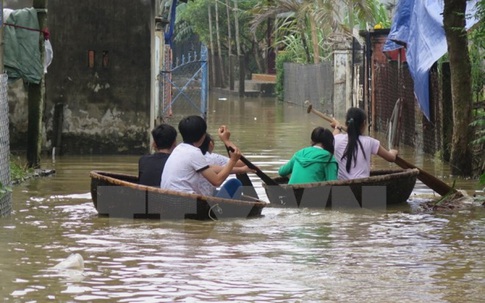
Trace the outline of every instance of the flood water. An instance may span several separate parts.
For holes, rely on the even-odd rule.
[[[329,210],[264,208],[262,218],[215,221],[166,221],[99,218],[93,206],[89,190],[89,170],[104,170],[137,174],[137,156],[66,156],[43,159],[42,167],[56,169],[56,174],[50,177],[34,179],[14,187],[12,216],[0,219],[0,294],[5,302],[363,302],[482,302],[485,289],[485,210],[475,209],[452,213],[420,213],[413,211],[408,204],[377,212],[366,210],[343,211]],[[231,130],[233,142],[239,146],[245,156],[269,175],[275,175],[278,168],[298,149],[309,144],[309,132],[317,125],[328,126],[325,122],[301,108],[275,102],[271,99],[239,99],[229,95],[225,101],[212,94],[210,101],[209,132],[216,133],[218,125],[227,124]],[[432,158],[415,154],[413,149],[401,148],[400,156],[451,184],[446,167]],[[55,270],[51,268],[73,253],[79,253],[84,260],[84,270]],[[415,191],[411,197],[414,202],[434,193],[418,181]],[[476,181],[457,180],[457,186],[472,193],[479,188]],[[261,198],[266,198],[258,176],[250,176]],[[396,168],[393,164],[374,158],[374,168]],[[220,142],[216,149],[223,152]]]

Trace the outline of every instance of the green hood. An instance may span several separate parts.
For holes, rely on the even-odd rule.
[[[326,163],[331,162],[332,156],[329,152],[323,149],[312,147],[302,149],[295,154],[295,160],[303,167],[307,167],[312,164],[317,163]]]
[[[313,147],[307,147],[297,151],[289,161],[279,169],[278,173],[282,176],[286,176],[291,175],[289,182],[289,184],[296,184],[316,182],[335,180],[337,179],[338,165],[333,155],[324,149]]]

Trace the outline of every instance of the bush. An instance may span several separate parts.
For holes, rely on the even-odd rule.
[[[27,164],[23,164],[19,157],[18,157],[14,160],[11,159],[15,158],[11,156],[10,165],[10,172],[12,184],[15,184],[20,183],[24,181],[29,177],[33,170],[33,169],[27,167]]]
[[[291,55],[287,52],[283,51],[279,51],[277,55],[275,64],[276,66],[276,77],[275,92],[278,99],[278,100],[283,101],[284,99],[284,63],[287,62],[292,62],[291,59]]]

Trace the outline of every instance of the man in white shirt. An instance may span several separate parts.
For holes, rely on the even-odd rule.
[[[196,115],[183,118],[179,123],[178,128],[184,142],[179,144],[172,152],[165,165],[162,175],[160,188],[189,193],[203,194],[199,189],[198,185],[203,178],[210,182],[212,185],[217,187],[221,185],[229,175],[239,159],[241,154],[238,148],[234,146],[234,152],[230,152],[230,158],[226,165],[218,172],[212,168],[199,148],[205,138],[207,127],[205,120],[201,117]],[[219,136],[226,136],[230,134],[228,128],[222,124],[218,131]]]

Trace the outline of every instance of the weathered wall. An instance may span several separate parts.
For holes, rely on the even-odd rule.
[[[304,101],[309,100],[315,108],[333,115],[334,105],[333,99],[334,87],[334,81],[333,62],[327,61],[317,64],[305,65],[294,63],[284,63],[284,101],[305,106]]]
[[[28,96],[27,89],[21,79],[8,83],[8,93],[9,115],[9,121],[10,143],[12,151],[19,150],[25,150],[27,145],[28,114]]]
[[[46,136],[44,147],[49,150],[56,143],[63,154],[108,153],[139,153],[147,150],[150,111],[151,57],[153,39],[154,5],[152,0],[82,0],[48,1],[48,22],[54,54],[54,59],[46,75],[46,107],[45,114]],[[90,67],[89,51],[94,55]]]

